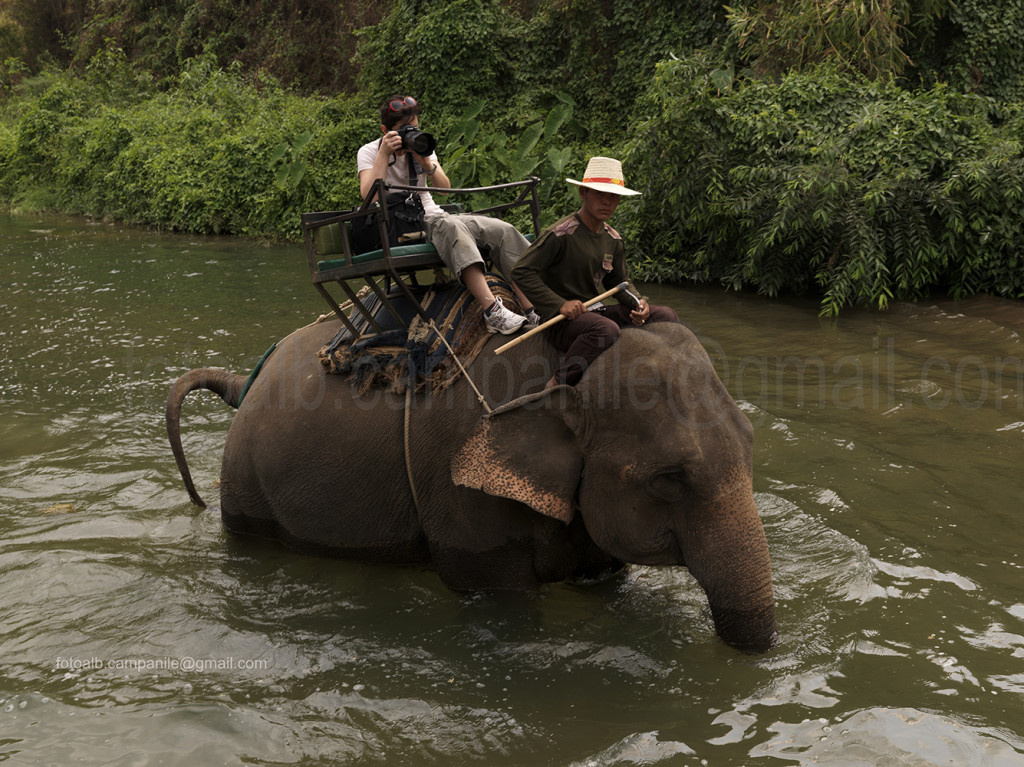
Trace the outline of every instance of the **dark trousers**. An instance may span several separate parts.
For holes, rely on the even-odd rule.
[[[617,341],[621,327],[634,327],[629,308],[620,304],[615,304],[596,311],[588,311],[573,320],[562,321],[547,330],[549,339],[564,354],[555,373],[555,381],[559,384],[576,385],[586,369],[595,358]],[[647,324],[654,322],[680,322],[676,313],[671,307],[651,305]]]

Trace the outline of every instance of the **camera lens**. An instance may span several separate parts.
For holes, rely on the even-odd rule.
[[[402,137],[403,147],[416,153],[422,156],[427,156],[433,152],[436,147],[436,142],[434,138],[431,134],[420,131],[411,126],[407,126],[398,132]]]

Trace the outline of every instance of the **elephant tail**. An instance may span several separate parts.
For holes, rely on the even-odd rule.
[[[166,405],[166,422],[169,441],[180,473],[193,504],[206,508],[206,504],[195,488],[181,442],[180,419],[182,405],[187,395],[198,388],[215,392],[229,405],[236,408],[240,405],[245,385],[247,381],[246,377],[233,374],[223,370],[209,368],[193,369],[178,378],[171,388]]]

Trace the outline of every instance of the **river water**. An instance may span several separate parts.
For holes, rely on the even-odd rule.
[[[1021,528],[1024,442],[1024,305],[985,298],[956,303],[939,299],[820,321],[814,301],[774,301],[712,289],[649,286],[654,301],[671,304],[704,341],[722,377],[755,426],[755,492],[772,550],[780,642],[761,657],[738,653],[716,640],[701,590],[683,569],[639,568],[595,587],[556,585],[511,600],[453,594],[428,570],[373,567],[301,556],[270,543],[228,537],[216,511],[190,505],[167,445],[162,412],[170,382],[193,366],[220,366],[247,373],[271,344],[326,310],[309,281],[301,247],[157,233],[61,217],[0,217],[0,760],[15,764],[486,765],[1024,765],[1024,532]],[[182,414],[185,446],[200,492],[215,500],[220,454],[233,411],[211,393],[192,394]]]

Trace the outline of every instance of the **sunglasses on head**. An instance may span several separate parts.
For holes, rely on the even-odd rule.
[[[389,102],[386,114],[393,112],[399,112],[408,107],[415,107],[417,104],[416,100],[412,97],[406,97],[403,99],[396,99]]]

